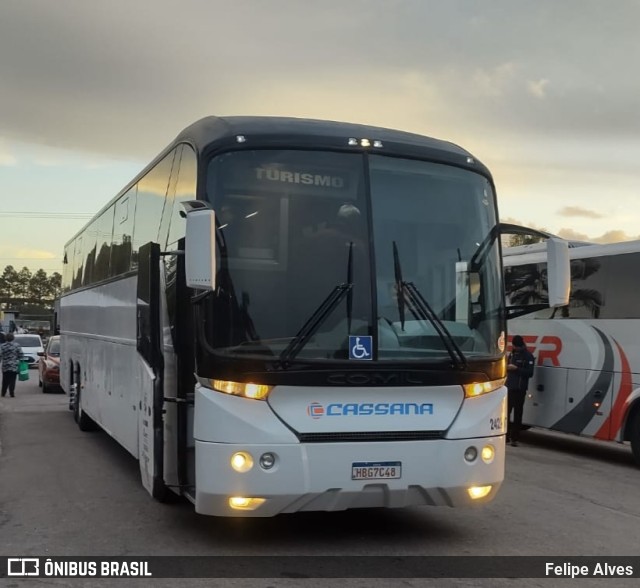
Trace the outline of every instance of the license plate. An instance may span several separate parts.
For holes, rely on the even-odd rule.
[[[352,480],[396,479],[401,478],[401,471],[402,467],[401,462],[354,462],[352,465]]]

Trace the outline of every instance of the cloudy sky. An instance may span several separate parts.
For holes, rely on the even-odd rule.
[[[640,239],[640,117],[637,104],[640,93],[640,2],[636,0],[315,0],[19,0],[0,1],[0,269],[7,264],[60,271],[62,245],[185,126],[202,116],[243,114],[280,115],[341,120],[397,128],[453,141],[469,150],[493,170],[503,219],[536,226],[564,236],[603,241]]]

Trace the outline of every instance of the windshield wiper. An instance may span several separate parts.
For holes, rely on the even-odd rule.
[[[287,362],[293,360],[326,319],[353,287],[353,283],[345,283],[336,286],[305,323],[289,344],[280,355],[280,361],[283,365]]]
[[[280,355],[280,360],[282,364],[293,359],[297,355],[326,319],[348,293],[347,310],[348,332],[351,332],[352,314],[353,262],[353,241],[349,246],[349,250],[347,264],[347,282],[336,286],[305,323],[289,344]]]
[[[465,369],[467,365],[466,357],[444,324],[418,289],[413,282],[407,282],[403,280],[397,245],[394,240],[393,245],[394,266],[397,290],[398,302],[398,308],[400,315],[402,331],[404,327],[405,318],[404,314],[405,298],[405,292],[409,303],[409,308],[416,318],[423,320],[428,320],[432,325],[441,339],[455,366],[461,369]]]

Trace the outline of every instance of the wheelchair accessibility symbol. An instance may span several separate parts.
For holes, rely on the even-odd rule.
[[[372,360],[372,336],[349,336],[349,358],[359,360]]]

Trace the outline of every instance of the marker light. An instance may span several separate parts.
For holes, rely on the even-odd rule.
[[[233,469],[238,472],[244,473],[250,470],[253,466],[253,460],[250,454],[243,452],[237,452],[232,455],[230,462]]]
[[[237,143],[242,143],[246,142],[246,139],[244,135],[237,135],[236,138]]]
[[[360,144],[363,147],[370,147],[371,145],[371,143],[369,139],[361,139]]]
[[[230,497],[228,502],[230,507],[237,510],[254,510],[265,502],[265,498],[249,497],[236,496],[234,497]]]
[[[470,398],[480,396],[494,391],[502,387],[506,380],[502,377],[501,379],[492,381],[479,382],[463,385],[465,397]]]
[[[208,380],[212,388],[218,391],[237,396],[254,399],[264,400],[268,395],[273,387],[273,386],[264,385],[252,383],[241,383],[237,382],[212,379],[214,380]]]
[[[478,452],[476,448],[477,447],[471,446],[465,450],[464,457],[467,462],[473,462],[477,458]]]
[[[265,453],[259,458],[259,463],[262,468],[267,470],[272,468],[275,464],[276,459],[274,453]]]
[[[482,460],[486,463],[489,464],[492,462],[495,456],[495,451],[494,447],[490,445],[487,445],[482,448],[481,455]]]
[[[470,497],[474,500],[483,498],[487,496],[491,491],[492,487],[490,484],[486,486],[473,486],[468,489],[468,493]]]
[[[470,164],[474,164],[475,162],[475,160],[471,157],[467,157],[466,161]]]
[[[357,146],[358,144],[358,140],[355,138],[349,138],[348,141],[348,145],[353,146]]]
[[[383,146],[383,145],[382,141],[378,140],[375,140],[373,144],[374,148],[382,148]]]

